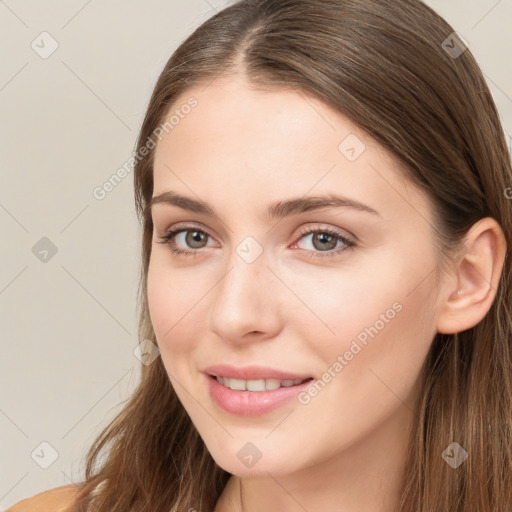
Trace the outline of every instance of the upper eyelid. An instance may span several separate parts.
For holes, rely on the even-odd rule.
[[[321,232],[322,230],[331,231],[337,236],[346,239],[354,244],[358,241],[357,237],[345,231],[345,233],[341,232],[342,228],[328,226],[326,223],[312,222],[310,226],[302,227],[294,230],[294,244],[303,237],[308,236],[312,233],[317,232]],[[190,225],[186,223],[179,223],[171,225],[169,228],[164,229],[164,235],[172,231],[174,239],[180,232],[196,230],[204,233],[211,238],[215,238],[206,227],[202,227],[201,225]]]

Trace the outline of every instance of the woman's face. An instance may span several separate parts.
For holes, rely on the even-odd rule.
[[[165,367],[175,391],[217,463],[232,474],[247,475],[283,474],[346,457],[366,446],[368,455],[403,444],[411,417],[418,375],[436,331],[440,283],[437,279],[438,261],[434,251],[433,216],[428,198],[399,174],[397,160],[340,114],[310,96],[289,90],[255,91],[239,76],[219,78],[205,88],[190,89],[177,100],[170,114],[179,111],[155,148],[153,198],[168,192],[191,199],[178,206],[161,200],[152,206],[154,229],[147,289],[152,323]],[[275,391],[231,391],[208,376],[207,368],[221,363],[241,369],[254,365],[313,379],[304,384]],[[303,201],[333,195],[354,202],[308,209]],[[192,200],[206,203],[214,214],[191,210]],[[183,229],[167,244],[161,243],[168,229]],[[176,255],[171,248],[187,251]]]

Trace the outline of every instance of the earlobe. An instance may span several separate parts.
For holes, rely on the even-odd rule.
[[[478,324],[485,316],[491,307],[495,297],[503,268],[506,251],[506,241],[500,225],[495,219],[487,217],[472,225],[465,238],[465,252],[453,269],[451,288],[446,290],[446,295],[441,306],[437,322],[437,332],[445,334],[457,333],[471,328]],[[456,282],[453,286],[453,277]]]

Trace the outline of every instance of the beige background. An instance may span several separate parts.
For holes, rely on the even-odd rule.
[[[0,28],[2,35],[0,86],[1,135],[0,140],[0,226],[2,238],[0,285],[1,356],[0,361],[0,510],[43,490],[77,481],[82,477],[82,457],[93,438],[120,409],[122,400],[127,399],[139,378],[140,361],[132,354],[137,344],[135,306],[139,251],[139,231],[134,214],[132,172],[101,201],[92,196],[94,188],[102,185],[131,156],[139,127],[153,86],[165,62],[180,42],[201,22],[228,3],[218,0],[123,1],[75,0],[0,0]],[[428,0],[429,4],[441,13],[467,41],[483,69],[502,116],[506,132],[512,133],[512,31],[512,0]],[[53,38],[58,44],[57,51],[43,59],[31,46],[33,40],[39,52],[50,51]]]

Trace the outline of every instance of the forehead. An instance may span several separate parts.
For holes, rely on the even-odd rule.
[[[337,192],[363,200],[378,209],[386,209],[390,204],[402,203],[402,212],[412,207],[426,212],[429,208],[428,199],[399,171],[402,163],[343,115],[316,98],[301,91],[290,89],[256,89],[240,77],[220,77],[208,85],[191,88],[177,98],[168,112],[167,119],[174,114],[176,122],[157,144],[154,162],[154,195],[169,189],[195,194],[211,203],[243,202],[268,199],[266,202],[310,193]],[[193,100],[194,108],[183,108]]]

